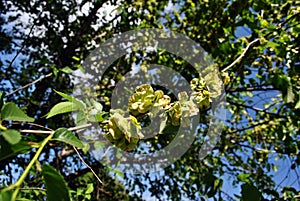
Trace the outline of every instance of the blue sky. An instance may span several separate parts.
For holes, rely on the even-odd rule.
[[[299,181],[296,179],[299,178],[300,171],[299,167],[293,170],[290,169],[292,164],[289,158],[281,159],[276,159],[278,158],[276,154],[274,154],[270,157],[269,161],[279,166],[277,171],[270,172],[270,174],[273,174],[276,182],[279,185],[285,186],[288,185],[296,187],[299,191],[300,187]],[[240,194],[240,186],[232,186],[232,180],[228,174],[223,177],[224,183],[223,188],[229,195]],[[237,38],[243,37],[251,35],[251,30],[246,26],[239,26],[236,31],[235,34]],[[277,92],[265,92],[260,96],[264,97],[264,100],[267,101],[278,94]],[[15,53],[9,55],[1,54],[1,61],[5,59],[11,61]],[[148,200],[156,200],[151,197],[149,192],[147,192],[142,196]],[[18,59],[14,62],[14,66],[18,66],[20,62],[20,58],[22,58],[21,54]],[[158,176],[159,177],[163,177],[162,171],[159,173],[153,173],[152,177]],[[256,97],[258,101],[257,107],[262,107],[262,103],[260,98]],[[166,10],[174,8],[174,5],[169,3]],[[5,84],[11,87],[10,82],[3,82],[1,80],[0,84]],[[175,6],[175,9],[179,8]],[[254,74],[250,75],[254,77]]]

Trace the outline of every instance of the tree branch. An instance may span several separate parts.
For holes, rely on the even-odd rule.
[[[31,187],[29,188],[20,188],[20,190],[35,190],[46,191],[46,189],[37,187]]]
[[[268,88],[264,88],[260,87],[262,88],[254,87],[247,87],[243,88],[232,88],[225,91],[228,92],[235,92],[250,91],[267,91],[276,90],[280,90],[277,88],[272,87]]]
[[[17,53],[11,61],[8,67],[9,68],[11,67],[13,63],[21,52],[26,45],[26,42],[29,38],[36,24],[36,21],[31,27],[29,32],[27,36],[25,41],[24,41],[22,46],[21,47],[17,52]],[[38,20],[43,12],[43,8],[42,10],[37,17]]]
[[[50,128],[48,128],[44,126],[37,124],[29,122],[12,122],[12,124],[25,124],[33,126],[38,127],[51,131],[54,131]]]
[[[231,132],[227,132],[227,134],[233,134],[244,131],[246,130],[255,128],[257,126],[264,125],[262,124],[266,124],[269,122],[267,121],[263,121],[265,122],[261,122],[256,124],[250,125],[250,126],[238,129],[235,130]]]
[[[45,78],[49,77],[53,74],[51,73],[48,74],[44,76],[42,76],[36,80],[21,87],[17,89],[12,92],[5,95],[5,96],[9,96],[17,92],[18,91],[22,90],[40,81],[44,79]]]
[[[40,134],[50,134],[54,133],[54,131],[50,131],[49,129],[49,131],[39,130],[29,130],[25,129],[23,130],[19,130],[19,132],[24,133]]]
[[[236,200],[226,192],[225,191],[221,191],[221,194],[223,194],[229,199],[227,200],[234,201]]]
[[[288,118],[287,116],[281,115],[277,113],[270,112],[264,109],[259,108],[252,106],[242,104],[233,102],[229,100],[227,100],[228,103],[241,107],[247,108],[253,110],[257,112],[261,112],[275,116],[279,118]]]
[[[237,145],[247,148],[252,149],[250,150],[256,151],[262,153],[278,153],[274,150],[271,150],[259,148],[248,145],[240,144],[242,143],[237,143]]]
[[[300,15],[300,12],[296,13],[288,18],[284,21],[278,24],[278,27],[281,28],[283,26],[289,21],[298,15]]]
[[[23,133],[27,133],[42,134],[51,134],[56,131],[51,130],[47,131],[41,130],[20,130],[19,132]],[[92,124],[87,124],[83,125],[74,127],[68,128],[69,131],[73,131],[82,129],[87,128],[92,126]]]
[[[87,124],[79,126],[68,128],[69,131],[73,131],[82,129],[87,128],[92,126],[92,124],[90,123],[88,124]]]
[[[4,192],[15,189],[12,195],[12,199],[10,200],[16,200],[17,195],[20,189],[20,187],[22,183],[25,179],[29,173],[32,166],[35,164],[47,143],[50,141],[53,136],[53,133],[46,138],[44,140],[41,144],[37,151],[36,152],[34,156],[31,160],[30,162],[25,169],[22,174],[17,181],[17,182],[11,185],[4,189],[3,188],[3,192]]]
[[[90,170],[96,178],[102,185],[103,183],[101,180],[94,171],[84,160],[81,156],[79,152],[76,148],[76,147],[73,146],[73,148],[82,162],[83,162],[86,167],[90,169]]]
[[[249,43],[242,53],[237,59],[221,71],[221,72],[225,72],[226,71],[232,67],[236,64],[244,57],[251,46],[260,41],[260,38],[258,38]]]

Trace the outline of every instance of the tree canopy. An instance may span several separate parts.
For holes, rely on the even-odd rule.
[[[252,200],[298,200],[300,196],[300,140],[299,135],[300,117],[300,2],[296,0],[250,0],[182,1],[172,0],[168,1],[140,0],[125,1],[79,0],[62,1],[42,0],[25,1],[21,0],[9,1],[2,0],[0,4],[0,138],[0,200],[87,200]],[[212,60],[200,73],[184,58],[162,49],[134,49],[110,63],[104,73],[102,78],[91,91],[76,83],[76,78],[87,72],[90,55],[100,46],[128,31],[144,30],[148,28],[162,30],[166,33],[178,33],[200,45]],[[101,150],[106,147],[105,141],[109,141],[119,150],[130,153],[150,153],[168,146],[175,139],[178,130],[188,135],[190,130],[180,129],[182,125],[196,124],[197,128],[190,145],[181,144],[183,149],[188,148],[181,157],[157,172],[130,174],[116,169],[114,165],[97,159],[90,149]],[[135,91],[124,88],[123,92],[129,91],[130,98],[119,96],[117,100],[127,102],[120,110],[112,109],[114,93],[129,71],[138,68],[145,73],[152,64],[166,66],[183,76],[193,91],[192,95],[187,93],[173,94],[167,87],[146,83],[136,83]],[[226,118],[217,142],[205,157],[201,157],[200,150],[207,138],[212,120],[213,102],[221,93],[226,95]],[[139,131],[147,127],[157,112],[163,111],[158,125],[159,133],[146,139]],[[95,136],[81,135],[89,128],[96,126],[101,134]],[[213,77],[205,76],[205,71],[211,67],[218,71],[219,76]],[[160,80],[166,75],[162,71],[153,78]],[[117,151],[112,153],[117,164],[120,160]],[[177,52],[187,53],[191,50],[185,47]],[[185,117],[195,117],[193,122],[185,121]],[[212,92],[220,80],[222,86]],[[110,46],[110,53],[120,47]],[[179,37],[176,45],[186,40]],[[177,47],[170,42],[168,47]],[[146,35],[151,43],[151,35]],[[80,95],[76,94],[79,85]]]

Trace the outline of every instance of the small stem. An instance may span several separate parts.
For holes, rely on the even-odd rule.
[[[36,130],[20,130],[21,133],[27,133],[42,134],[51,134],[54,132],[52,131]],[[92,126],[92,124],[87,124],[83,125],[74,127],[68,128],[69,131],[73,131],[87,128]]]
[[[38,159],[43,149],[53,136],[55,131],[32,130],[20,130],[20,132],[25,133],[47,134],[50,134],[44,140],[37,151],[33,158],[28,165],[16,183],[13,184],[2,190],[2,192],[10,191],[11,190],[15,189],[12,195],[11,200],[11,201],[15,201],[16,199],[22,183],[25,179],[29,173],[32,167]],[[83,125],[75,127],[69,128],[68,130],[72,131],[86,128],[90,127],[92,124],[85,124],[87,125]],[[83,161],[86,166],[90,168],[93,173],[96,177],[99,182],[102,183],[102,182],[92,169]],[[81,160],[83,160],[79,153],[75,147],[73,147],[79,156]],[[0,124],[0,129],[5,130],[6,128]]]
[[[0,130],[4,131],[8,129],[5,127],[4,127],[0,122]]]
[[[24,191],[29,190],[33,190],[46,191],[46,189],[37,187],[33,187],[29,188],[20,188],[21,192],[23,189]]]
[[[20,130],[21,133],[27,133],[42,134],[49,134],[53,133],[53,131],[49,131],[37,130]]]
[[[90,169],[90,170],[96,178],[102,185],[103,183],[101,180],[94,171],[84,160],[81,156],[79,152],[76,148],[76,147],[73,146],[73,148],[82,162],[83,162],[86,167]]]
[[[50,135],[46,138],[44,140],[37,151],[33,158],[28,165],[16,183],[13,184],[4,189],[3,188],[3,192],[15,189],[15,191],[13,193],[11,201],[15,201],[18,193],[20,189],[20,187],[22,183],[26,177],[28,175],[31,168],[35,163],[38,159],[43,149],[48,142],[53,136],[53,131],[51,135]]]
[[[18,50],[16,55],[14,57],[9,64],[9,67],[8,68],[12,67],[13,62],[15,61],[18,56],[22,51],[25,46],[26,46],[26,42],[29,38],[34,29],[34,28],[36,25],[38,20],[42,14],[44,9],[42,9],[42,10],[37,17],[36,21],[34,23],[31,27],[29,33],[28,33],[26,38],[23,43],[23,44],[19,50]]]
[[[48,128],[44,126],[37,124],[29,122],[16,122],[12,122],[12,124],[24,124],[25,123],[25,124],[33,126],[42,128],[47,130],[54,131],[50,128]]]
[[[73,131],[82,129],[87,128],[92,126],[92,124],[88,123],[90,124],[87,124],[79,126],[68,128],[69,131]]]
[[[258,38],[249,43],[240,56],[224,69],[220,72],[224,72],[226,71],[232,67],[236,64],[244,57],[251,46],[261,40],[259,39],[261,38]]]
[[[52,76],[52,73],[50,73],[44,76],[42,76],[36,80],[17,89],[12,92],[5,95],[5,96],[9,96],[15,93],[28,87],[40,81],[45,78]]]

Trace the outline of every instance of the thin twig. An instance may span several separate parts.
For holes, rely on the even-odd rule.
[[[73,146],[73,148],[77,154],[80,159],[89,170],[90,168],[90,170],[100,183],[103,184],[103,183],[94,171],[84,160],[81,156],[77,149],[75,149],[77,148]]]
[[[221,191],[221,193],[222,193],[230,200],[234,200],[232,201],[236,200],[226,192],[225,191]]]
[[[20,130],[18,131],[22,133],[26,133],[41,134],[51,134],[55,131],[51,131],[37,130],[30,130],[24,129],[26,130]]]
[[[281,28],[283,26],[292,19],[298,15],[300,15],[300,12],[296,13],[288,18],[284,21],[278,24],[278,27]]]
[[[268,123],[268,121],[263,121],[265,122],[262,122],[250,125],[250,126],[234,130],[235,131],[227,132],[227,134],[231,135],[237,133],[245,131],[250,129],[254,129],[255,127],[263,125]]]
[[[104,154],[102,155],[103,159],[108,153],[111,147],[110,145],[106,150]]]
[[[247,108],[257,112],[261,112],[271,115],[275,116],[279,118],[285,118],[285,119],[289,117],[285,115],[279,115],[281,114],[277,113],[270,112],[265,109],[263,109],[252,106],[242,104],[230,101],[231,100],[227,100],[227,102],[231,104],[236,106],[241,107]]]
[[[115,200],[113,197],[114,196],[110,193],[101,188],[97,188],[97,190],[101,192],[110,197],[112,197],[112,199]]]
[[[90,170],[101,184],[103,184],[103,183],[94,171],[84,160],[81,156],[77,149],[73,146],[73,148],[76,152],[81,161],[85,164],[86,167],[90,169]],[[44,134],[53,134],[54,132],[55,131],[51,131],[35,130],[20,130],[21,133],[27,133]],[[67,130],[71,131],[87,128],[91,126],[93,124],[85,124],[87,125],[83,125],[75,127],[70,128]]]
[[[270,91],[274,90],[278,91],[279,89],[280,88],[268,87],[269,88],[265,87],[266,88],[260,87],[247,87],[243,88],[231,88],[225,91],[228,92],[236,92],[251,91]]]
[[[258,152],[267,153],[279,153],[274,150],[270,150],[256,147],[253,147],[249,145],[245,145],[240,143],[236,143],[237,145],[247,148],[251,149]]]
[[[87,128],[92,126],[92,124],[88,123],[90,124],[87,124],[79,126],[68,128],[69,131],[73,131],[82,129]]]
[[[17,195],[20,189],[20,187],[22,183],[25,179],[30,171],[30,170],[34,164],[35,164],[39,157],[42,152],[43,149],[49,141],[53,136],[54,135],[49,135],[48,137],[43,140],[40,146],[36,152],[34,156],[30,162],[24,170],[22,174],[17,181],[13,184],[2,190],[2,192],[11,191],[9,190],[15,189],[12,195],[11,201],[12,200],[16,200]]]
[[[243,53],[231,64],[221,71],[224,72],[226,71],[234,65],[245,56],[246,53],[250,47],[251,46],[255,43],[261,40],[258,38],[249,43],[247,47],[245,49]],[[292,19],[297,16],[300,15],[300,12],[297,13],[288,18],[284,21],[278,24],[277,26],[277,30],[279,29]],[[273,32],[269,32],[269,33],[265,35],[265,38],[270,35],[274,33]],[[287,27],[290,28],[292,27]]]
[[[20,188],[20,190],[35,190],[46,191],[46,189],[37,187],[31,187],[29,188]]]
[[[25,46],[26,44],[26,40],[27,42],[36,24],[36,21],[31,27],[29,32],[25,40],[25,42],[23,42],[23,44],[20,49],[19,49],[17,53],[11,61],[8,68],[9,68],[11,67],[13,63],[21,52]],[[37,21],[38,20],[43,12],[43,10],[42,10],[37,17]]]
[[[249,43],[245,49],[242,53],[237,59],[224,69],[221,71],[224,72],[226,71],[235,65],[237,63],[244,57],[251,46],[261,40],[258,38]]]
[[[51,73],[48,74],[44,76],[42,76],[36,80],[21,87],[17,89],[10,93],[6,94],[6,96],[9,96],[17,92],[18,91],[22,90],[40,81],[45,78],[49,77],[53,74]]]
[[[26,129],[24,130],[20,130],[21,133],[27,133],[42,134],[51,134],[55,131],[53,130],[52,129],[48,131],[40,130],[30,130]],[[92,124],[87,124],[83,125],[74,127],[68,128],[69,131],[73,131],[82,129],[87,128],[92,126]]]
[[[29,122],[12,122],[12,124],[26,124],[31,125],[37,127],[39,127],[50,131],[54,131],[50,128],[48,128],[44,126],[37,124]]]

